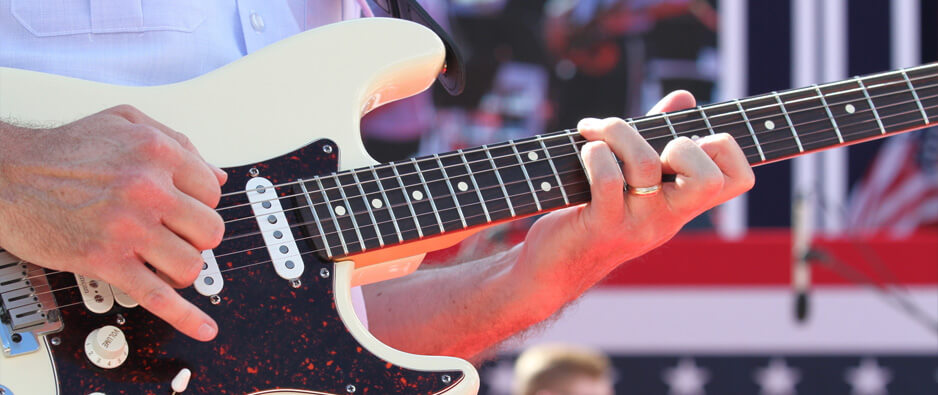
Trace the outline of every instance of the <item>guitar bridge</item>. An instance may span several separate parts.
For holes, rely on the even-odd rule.
[[[5,356],[14,356],[38,350],[38,337],[50,333],[60,331],[63,325],[53,293],[45,275],[44,269],[21,260],[4,250],[0,250],[0,343]]]

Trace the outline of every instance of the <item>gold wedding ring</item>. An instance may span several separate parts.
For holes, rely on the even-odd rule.
[[[629,194],[636,196],[647,197],[656,195],[660,190],[663,184],[659,184],[647,187],[638,187],[630,185],[626,185],[626,189]]]

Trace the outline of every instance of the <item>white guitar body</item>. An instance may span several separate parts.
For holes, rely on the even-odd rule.
[[[402,20],[372,18],[329,25],[276,43],[250,56],[201,77],[170,85],[150,87],[123,87],[0,67],[0,120],[26,125],[51,126],[67,123],[119,104],[131,104],[155,119],[188,136],[207,160],[221,167],[241,166],[270,159],[301,148],[320,138],[329,138],[340,146],[339,170],[368,166],[376,163],[367,153],[360,138],[359,119],[377,106],[418,93],[431,85],[443,66],[444,48],[438,37],[424,27]],[[385,361],[413,370],[448,370],[464,372],[464,378],[447,393],[475,394],[480,383],[477,374],[469,362],[454,358],[417,356],[394,350],[376,340],[358,320],[351,305],[350,286],[374,282],[411,273],[420,264],[423,252],[457,242],[467,234],[439,238],[431,243],[361,256],[336,265],[335,298],[341,319],[357,341]],[[16,395],[72,393],[73,389],[60,388],[50,351],[49,336],[41,336],[38,351],[12,357],[0,356],[0,385]],[[311,394],[315,389],[258,391],[267,394]]]

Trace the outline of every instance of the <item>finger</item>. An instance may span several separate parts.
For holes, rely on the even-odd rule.
[[[585,168],[590,181],[591,201],[587,208],[591,223],[597,223],[601,226],[608,223],[615,224],[620,223],[624,212],[623,185],[623,177],[614,155],[606,143],[599,141],[592,141],[585,144],[581,151]]]
[[[119,106],[114,108],[119,114],[129,121],[136,124],[145,124],[154,127],[166,135],[172,138],[185,149],[196,156],[212,173],[216,178],[219,184],[222,185],[227,181],[227,173],[215,166],[207,162],[195,146],[187,136],[153,119],[144,113],[131,106]]]
[[[648,187],[661,184],[661,162],[658,154],[639,133],[620,119],[614,118],[608,118],[601,121],[585,120],[581,133],[588,139],[598,139],[607,143],[618,158],[622,159],[624,179],[627,184],[634,187]],[[649,196],[634,196],[630,195],[626,202],[630,210],[638,210],[647,209],[649,205],[654,205],[656,200]]]
[[[118,279],[104,279],[125,291],[144,308],[165,321],[186,335],[201,341],[208,341],[214,338],[218,331],[216,323],[210,317],[195,306],[183,298],[171,287],[154,273],[147,269],[140,263],[121,265],[126,269],[120,276],[130,281],[122,281]]]
[[[685,137],[681,137],[668,143],[662,153],[661,159],[663,171],[676,174],[675,183],[666,183],[663,187],[663,193],[665,198],[672,210],[684,215],[693,216],[713,206],[723,187],[724,176],[720,169],[701,147],[691,140]]]
[[[716,200],[718,205],[752,188],[755,180],[752,168],[735,139],[730,134],[722,133],[721,134],[706,136],[695,141],[708,156],[713,160],[724,176],[724,185],[720,195]]]
[[[202,260],[199,250],[167,229],[158,226],[153,232],[152,239],[137,252],[143,259],[157,270],[166,274],[176,285],[187,286],[193,283],[201,270]]]
[[[650,115],[666,112],[676,111],[696,106],[696,101],[694,97],[690,92],[682,90],[678,90],[670,93],[659,101],[647,114]]]
[[[188,154],[182,158],[182,162],[175,170],[173,176],[173,180],[176,187],[182,192],[197,199],[207,206],[214,207],[218,205],[221,195],[221,191],[220,184],[216,182],[215,176],[211,172],[209,168],[192,154]]]
[[[174,233],[184,239],[191,245],[200,250],[206,250],[214,248],[220,243],[224,233],[224,222],[218,213],[201,202],[187,195],[181,193],[177,195],[176,207],[166,211],[162,219],[163,223]]]

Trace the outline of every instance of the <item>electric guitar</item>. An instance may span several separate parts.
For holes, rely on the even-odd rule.
[[[444,66],[444,45],[430,30],[403,20],[371,18],[324,26],[280,42],[204,76],[176,84],[151,87],[115,86],[21,70],[0,68],[0,118],[45,125],[63,124],[118,104],[130,104],[175,129],[185,131],[207,160],[226,169],[229,175],[218,210],[228,224],[220,247],[203,253],[205,265],[194,285],[179,292],[217,320],[221,330],[215,341],[204,343],[187,338],[139,307],[120,290],[93,278],[50,272],[0,251],[0,295],[2,299],[0,385],[1,394],[168,394],[183,390],[195,394],[413,394],[475,394],[480,381],[471,364],[457,358],[413,355],[391,349],[371,336],[353,312],[349,287],[406,275],[418,267],[424,252],[448,246],[491,224],[589,202],[589,187],[578,152],[585,140],[573,130],[386,164],[376,163],[364,150],[357,127],[361,116],[379,105],[426,90]],[[628,120],[659,152],[673,138],[726,132],[734,136],[753,166],[933,125],[938,117],[938,65],[929,65],[674,112]]]

